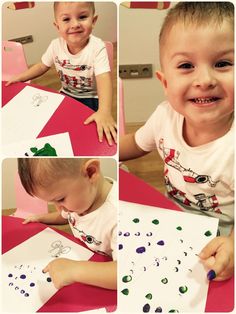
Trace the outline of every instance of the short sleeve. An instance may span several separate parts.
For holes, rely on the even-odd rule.
[[[50,67],[54,64],[53,53],[53,42],[51,42],[51,43],[44,54],[43,55],[41,59],[42,63],[48,67]]]
[[[102,43],[100,47],[97,51],[95,56],[94,65],[94,70],[95,76],[111,71],[109,63],[109,60],[107,50],[105,45],[102,41]]]

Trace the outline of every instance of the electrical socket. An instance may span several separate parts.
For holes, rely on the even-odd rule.
[[[33,37],[32,35],[28,35],[26,36],[13,39],[9,40],[11,41],[18,42],[22,44],[30,43],[33,42]]]
[[[135,64],[131,65],[120,65],[119,68],[119,74],[120,78],[124,79],[143,78],[148,78],[152,77],[152,64]]]

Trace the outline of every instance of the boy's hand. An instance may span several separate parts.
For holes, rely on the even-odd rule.
[[[203,261],[204,265],[210,270],[207,275],[209,280],[213,280],[220,281],[228,279],[233,276],[234,268],[234,239],[232,235],[227,237],[216,237],[205,246],[199,255],[199,256]]]
[[[47,273],[48,272],[56,289],[60,289],[64,286],[71,284],[75,282],[74,277],[75,272],[76,274],[76,263],[78,262],[69,259],[63,258],[59,258],[52,261],[43,269],[43,273]]]
[[[8,86],[14,83],[20,82],[21,81],[18,76],[15,76],[11,78],[5,85],[6,86]]]
[[[97,128],[98,137],[100,142],[102,142],[103,138],[103,134],[104,132],[107,139],[109,145],[112,145],[114,140],[115,143],[117,143],[117,127],[116,123],[110,114],[103,113],[98,110],[98,111],[93,114],[88,118],[85,120],[84,124],[86,124],[86,125],[94,121],[96,122]]]
[[[22,224],[26,224],[32,222],[41,222],[40,216],[38,215],[34,215],[27,217],[22,223]]]

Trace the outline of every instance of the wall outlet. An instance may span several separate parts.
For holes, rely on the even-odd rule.
[[[33,42],[33,37],[32,35],[28,35],[26,36],[13,39],[9,40],[11,41],[18,42],[22,44],[30,43]]]
[[[151,78],[152,76],[152,64],[135,64],[131,65],[120,65],[119,68],[119,74],[120,78],[124,79],[141,78]]]

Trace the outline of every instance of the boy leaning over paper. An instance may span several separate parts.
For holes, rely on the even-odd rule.
[[[234,156],[234,12],[233,4],[228,2],[180,2],[168,12],[159,36],[161,70],[156,73],[163,86],[167,100],[159,105],[143,127],[134,134],[124,135],[120,140],[120,160],[126,160],[142,156],[153,150],[157,149],[165,164],[164,175],[168,196],[179,204],[186,211],[219,218],[221,235],[213,239],[201,252],[199,256],[209,270],[208,275],[209,280],[224,280],[229,278],[233,275],[234,267],[234,172],[233,168]]]
[[[56,212],[29,216],[23,223],[39,222],[47,224],[65,224],[69,223],[74,236],[84,242],[93,251],[107,255],[111,257],[114,261],[106,262],[76,261],[64,258],[58,258],[46,265],[43,271],[49,273],[56,288],[59,289],[67,285],[77,282],[83,283],[110,289],[116,289],[116,277],[117,269],[116,265],[117,237],[117,185],[115,181],[107,177],[103,177],[100,167],[100,162],[96,159],[60,158],[18,158],[18,165],[19,175],[23,186],[30,195],[35,196],[47,202],[53,202],[57,210]]]
[[[112,85],[111,72],[107,52],[104,42],[100,39],[92,35],[92,31],[96,23],[98,17],[95,13],[95,9],[94,2],[54,2],[54,12],[55,20],[54,24],[58,31],[60,37],[53,40],[45,53],[42,57],[42,61],[20,74],[15,76],[8,81],[6,85],[7,86],[15,82],[26,81],[39,77],[48,71],[54,63],[62,84],[61,92],[81,102],[95,111],[85,122],[85,125],[95,121],[97,125],[97,129],[99,140],[102,141],[104,133],[110,146],[117,139],[116,128],[116,124],[112,117],[111,111],[112,105]]]

